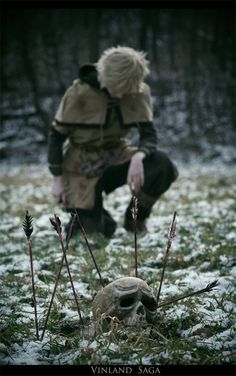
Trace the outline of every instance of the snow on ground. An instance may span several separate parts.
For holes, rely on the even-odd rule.
[[[235,262],[232,252],[235,242],[235,215],[236,177],[231,166],[218,161],[208,164],[201,164],[196,160],[189,164],[179,163],[179,179],[154,207],[153,212],[147,222],[148,232],[144,235],[138,237],[138,247],[142,261],[139,269],[140,277],[147,280],[157,292],[164,251],[166,248],[167,236],[173,213],[177,210],[177,234],[173,241],[160,300],[165,301],[188,292],[204,288],[208,283],[218,280],[219,286],[210,293],[198,297],[194,304],[194,297],[185,304],[171,305],[165,309],[164,322],[184,322],[189,320],[188,328],[179,328],[179,339],[195,339],[196,349],[203,347],[220,351],[228,359],[236,344],[233,314],[235,307],[233,297],[236,272]],[[138,352],[131,353],[124,359],[116,342],[110,342],[108,355],[103,350],[107,345],[105,334],[100,341],[82,336],[76,352],[72,345],[66,351],[60,352],[60,346],[65,346],[66,341],[70,341],[69,335],[65,338],[48,331],[42,342],[33,339],[34,308],[27,303],[32,297],[30,286],[28,248],[21,226],[25,210],[29,209],[34,215],[34,232],[33,243],[37,249],[34,262],[35,274],[35,282],[42,291],[52,291],[55,281],[53,272],[47,269],[52,257],[57,264],[61,258],[61,251],[59,246],[55,249],[55,236],[48,219],[57,213],[64,224],[68,219],[68,215],[52,201],[50,194],[51,179],[45,165],[33,164],[8,166],[3,164],[0,168],[0,203],[1,217],[0,221],[1,257],[0,275],[3,280],[12,274],[12,283],[1,287],[0,307],[3,332],[7,321],[13,313],[13,307],[20,307],[14,314],[14,325],[25,324],[28,328],[25,333],[17,333],[17,326],[11,342],[4,337],[0,347],[0,364],[74,364],[85,352],[89,354],[96,353],[93,358],[113,363],[119,362],[129,364],[140,361]],[[122,276],[133,274],[133,235],[126,232],[122,227],[123,215],[130,198],[129,188],[125,186],[118,189],[108,197],[104,196],[105,206],[119,223],[114,237],[104,247],[104,256],[106,260],[103,271],[103,277],[109,281]],[[73,251],[68,256],[72,273],[77,274],[81,279],[75,281],[75,287],[81,297],[90,303],[96,291],[90,286],[85,274],[81,276],[81,270],[89,270],[85,248],[72,240]],[[168,359],[176,360],[176,351],[166,351],[159,351],[159,355],[147,354],[143,357],[143,361],[151,364],[156,361],[163,362]],[[60,324],[67,320],[78,321],[78,316],[67,301],[60,310]],[[44,300],[41,296],[38,302],[39,317],[43,320],[45,313]],[[178,353],[188,364],[192,359],[192,353],[188,351]],[[193,313],[200,322],[192,324],[189,318]],[[98,277],[94,269],[90,274],[94,281]],[[52,348],[57,340],[58,351],[53,353]],[[71,294],[70,283],[66,282],[65,287]],[[96,247],[96,240],[91,239],[91,244]],[[86,315],[91,318],[91,311],[87,310]],[[60,299],[55,299],[56,304],[60,305]],[[21,285],[19,292],[18,280]]]

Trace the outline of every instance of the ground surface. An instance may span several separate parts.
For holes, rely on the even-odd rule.
[[[138,237],[139,274],[157,293],[160,279],[163,256],[167,242],[167,235],[174,211],[177,210],[177,232],[173,242],[167,267],[160,302],[166,301],[179,295],[202,288],[217,279],[220,286],[211,292],[187,299],[159,310],[151,337],[147,328],[125,328],[121,325],[108,325],[102,333],[100,324],[95,332],[91,311],[92,298],[100,288],[98,277],[87,248],[81,238],[72,239],[68,254],[68,259],[83,315],[86,322],[84,329],[80,326],[67,273],[64,267],[43,342],[36,340],[28,248],[22,225],[26,208],[34,218],[34,230],[32,235],[36,290],[40,332],[41,334],[62,251],[49,219],[55,212],[65,224],[69,218],[52,200],[50,192],[51,179],[45,166],[38,164],[12,165],[2,164],[0,174],[0,223],[1,255],[0,278],[1,289],[0,306],[1,333],[0,354],[0,364],[233,364],[235,357],[236,334],[235,321],[235,285],[236,270],[235,259],[236,221],[235,214],[236,176],[232,166],[218,162],[179,164],[180,177],[156,205],[148,222],[148,233]],[[120,224],[112,240],[108,241],[101,236],[92,236],[89,240],[104,278],[108,283],[119,277],[134,275],[134,248],[133,235],[122,229],[123,213],[130,197],[128,187],[122,187],[105,199],[105,205]]]

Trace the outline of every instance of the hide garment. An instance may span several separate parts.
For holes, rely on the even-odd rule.
[[[141,90],[138,94],[127,94],[120,99],[111,97],[106,89],[101,89],[97,80],[97,73],[94,65],[88,65],[81,68],[79,77],[66,92],[60,104],[50,131],[48,152],[49,168],[53,175],[58,176],[62,175],[63,179],[66,208],[92,209],[94,204],[95,188],[98,181],[108,167],[129,161],[133,154],[139,150],[143,151],[148,155],[156,149],[156,133],[153,127],[153,114],[149,86],[143,83]],[[133,147],[126,137],[132,127],[138,128],[139,134],[139,144]]]

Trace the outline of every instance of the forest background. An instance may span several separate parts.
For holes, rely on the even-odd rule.
[[[192,1],[184,2],[185,6],[179,7],[179,1],[158,2],[157,7],[128,7],[124,1],[110,7],[91,7],[69,2],[34,2],[32,7],[7,1],[1,3],[1,64],[0,183],[0,339],[0,365],[136,364],[215,365],[214,374],[229,374],[218,365],[235,365],[236,332],[235,323],[235,282],[236,274],[235,251],[236,236],[235,205],[236,189],[235,62],[235,2],[203,1],[195,7]],[[95,62],[104,49],[118,45],[125,45],[147,52],[151,70],[148,82],[151,87],[154,110],[154,124],[157,130],[160,148],[165,150],[178,167],[179,177],[167,192],[157,202],[147,223],[147,233],[138,236],[138,275],[151,286],[156,296],[158,292],[168,231],[173,213],[177,210],[177,226],[166,269],[161,295],[161,303],[203,288],[217,279],[219,286],[211,292],[199,295],[162,308],[156,317],[151,336],[142,328],[126,328],[121,325],[110,327],[104,332],[94,332],[91,308],[93,298],[100,288],[97,274],[86,246],[79,236],[71,241],[68,253],[68,259],[86,326],[81,329],[66,270],[62,274],[43,342],[36,339],[28,250],[22,224],[27,208],[33,217],[34,230],[32,236],[39,329],[41,335],[62,252],[49,219],[55,213],[60,216],[63,226],[68,220],[68,215],[53,200],[51,192],[52,177],[47,167],[47,135],[56,110],[66,89],[77,78],[79,66],[89,62]],[[105,281],[109,283],[122,276],[134,275],[134,237],[123,228],[123,216],[130,199],[129,189],[125,185],[104,198],[104,203],[118,224],[114,237],[109,241],[98,234],[88,238]]]
[[[118,45],[125,45],[145,51],[150,62],[151,74],[147,82],[151,85],[155,115],[155,123],[159,137],[159,145],[173,153],[176,158],[188,160],[194,155],[201,156],[204,160],[219,157],[227,162],[235,161],[232,147],[235,143],[235,15],[233,3],[225,2],[225,7],[217,7],[217,1],[215,7],[189,8],[136,8],[72,8],[28,7],[4,7],[1,16],[1,98],[0,155],[2,159],[17,155],[17,161],[20,155],[27,160],[36,161],[40,158],[46,159],[45,149],[50,125],[61,98],[67,88],[77,78],[79,66],[89,62],[95,62],[105,48]],[[228,146],[226,153],[223,147]]]

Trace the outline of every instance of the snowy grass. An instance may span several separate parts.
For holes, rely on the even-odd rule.
[[[138,237],[139,267],[139,276],[148,282],[157,294],[161,272],[163,254],[167,244],[167,235],[174,211],[177,210],[177,234],[173,242],[167,267],[161,297],[162,303],[185,293],[203,288],[216,279],[220,282],[218,288],[209,293],[189,298],[159,310],[151,336],[147,328],[126,328],[111,321],[103,332],[100,324],[95,328],[91,312],[91,301],[100,287],[98,278],[91,259],[83,240],[79,237],[72,239],[68,254],[68,259],[85,322],[84,329],[80,324],[66,270],[64,267],[43,342],[36,340],[35,332],[28,248],[22,225],[26,208],[34,218],[33,251],[39,325],[41,334],[55,279],[58,265],[62,252],[49,220],[55,212],[65,224],[69,217],[52,202],[50,191],[51,179],[44,165],[1,166],[0,193],[0,224],[1,254],[0,277],[1,281],[0,312],[1,327],[0,364],[179,364],[231,364],[235,362],[236,329],[235,324],[235,283],[236,271],[235,256],[236,222],[235,213],[236,177],[231,167],[218,162],[205,165],[197,163],[179,165],[180,177],[155,206],[148,222],[148,233]],[[134,248],[133,235],[128,233],[122,228],[123,214],[129,199],[128,187],[123,187],[105,198],[105,205],[119,223],[115,236],[109,241],[99,235],[90,237],[90,243],[107,284],[118,277],[134,275]]]

